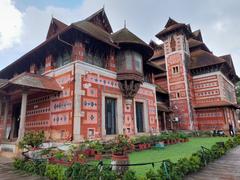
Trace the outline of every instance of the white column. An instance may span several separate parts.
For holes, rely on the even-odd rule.
[[[20,123],[18,135],[18,141],[21,140],[24,135],[25,131],[25,124],[26,118],[27,102],[27,94],[28,93],[24,92],[22,94],[21,110],[20,119]]]
[[[167,125],[166,122],[167,124],[166,120],[166,116],[165,112],[163,112],[163,116],[164,124],[164,131],[168,130],[167,129]]]
[[[74,93],[75,93],[74,100],[74,111],[73,128],[73,138],[74,142],[80,142],[81,138],[81,74],[79,69],[78,68],[79,66],[75,64],[74,63],[75,69],[74,75],[75,77],[75,82],[74,88],[75,86]]]

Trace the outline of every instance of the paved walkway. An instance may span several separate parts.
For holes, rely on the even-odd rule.
[[[224,156],[205,167],[199,172],[188,176],[184,179],[187,180],[240,180],[240,146],[237,147],[229,152]]]
[[[38,176],[34,176],[24,173],[25,172],[15,170],[12,165],[12,160],[7,158],[0,157],[0,180],[43,180],[46,178],[42,178]]]

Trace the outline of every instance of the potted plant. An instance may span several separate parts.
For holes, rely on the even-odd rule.
[[[172,144],[171,143],[171,142],[169,134],[164,132],[164,133],[161,134],[159,138],[163,140],[166,145]]]
[[[32,157],[34,153],[35,152],[40,151],[41,149],[40,147],[41,145],[45,140],[44,132],[42,131],[37,132],[32,131],[25,133],[25,135],[24,136],[18,144],[19,149],[23,150],[22,151],[22,154],[25,159],[30,159],[34,157]]]
[[[131,148],[131,142],[127,135],[119,135],[113,140],[112,145],[112,160],[113,168],[112,168],[114,171],[115,169],[118,174],[124,174],[124,172],[129,168],[126,166],[113,166],[120,164],[120,165],[127,164],[129,163],[129,159],[128,157],[127,150]]]
[[[104,148],[101,142],[99,141],[93,141],[91,142],[89,147],[93,150],[94,150],[95,154],[95,160],[101,160],[102,158],[102,154],[104,150]]]
[[[84,142],[82,142],[77,148],[74,153],[74,161],[77,162],[81,163],[81,164],[86,162],[86,154],[85,150],[87,149],[87,144]]]
[[[61,164],[67,166],[71,166],[73,162],[73,157],[71,153],[69,152],[58,151],[56,152],[55,152],[51,158],[49,160],[50,163],[55,164]]]

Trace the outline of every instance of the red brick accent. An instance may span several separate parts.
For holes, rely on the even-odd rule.
[[[82,42],[78,42],[77,40],[72,48],[72,61],[78,61],[76,60],[84,61],[84,56],[85,48],[83,43]]]
[[[51,54],[47,56],[45,60],[45,72],[47,72],[53,69],[54,69],[53,64],[53,57]]]
[[[155,79],[155,84],[157,84],[158,85],[166,91],[168,91],[167,77],[166,79],[166,77],[163,77]]]
[[[35,73],[37,72],[37,68],[36,64],[32,64],[30,67],[30,73],[36,74]]]
[[[167,69],[169,86],[170,98],[170,105],[173,110],[174,114],[174,117],[178,117],[179,122],[178,123],[178,128],[181,129],[186,129],[186,130],[190,128],[190,120],[191,120],[189,107],[188,103],[187,96],[188,87],[186,87],[185,82],[187,81],[184,70],[184,65],[181,53],[176,53],[167,57]],[[177,73],[173,73],[173,67],[175,67],[178,66],[179,70],[179,72]]]
[[[117,72],[116,71],[116,63],[114,50],[111,50],[108,57],[107,58],[107,67],[105,67],[109,70]]]

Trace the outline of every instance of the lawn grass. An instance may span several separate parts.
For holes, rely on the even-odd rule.
[[[165,149],[157,150],[152,150],[154,149],[137,152],[134,152],[130,154],[129,153],[130,163],[139,163],[152,162],[164,160],[169,159],[173,162],[176,162],[178,159],[186,157],[190,157],[192,153],[193,153],[197,151],[201,149],[199,148],[202,146],[209,148],[214,144],[217,142],[221,141],[225,141],[229,138],[225,137],[213,137],[209,138],[191,138],[189,142],[166,146]],[[136,166],[130,167],[131,169],[135,171],[138,176],[143,176],[151,167],[152,169],[152,165],[148,165],[144,166]],[[155,169],[157,169],[158,168],[160,164],[155,164]]]
[[[190,141],[185,143],[180,143],[173,145],[169,145],[162,149],[157,150],[153,149],[135,152],[130,153],[129,155],[130,163],[132,164],[139,163],[143,163],[160,161],[168,159],[172,161],[172,162],[176,162],[178,159],[186,157],[190,157],[192,153],[197,152],[201,147],[202,146],[209,148],[214,144],[217,142],[221,141],[225,141],[230,138],[226,137],[201,137],[197,138],[190,138]],[[144,176],[147,171],[152,168],[152,165],[147,165],[143,166],[133,166],[129,168],[133,170],[136,172],[137,176]],[[110,159],[106,159],[102,162],[108,164],[112,163]],[[159,168],[160,164],[156,163],[154,167],[155,171]],[[89,164],[95,164],[98,162],[94,161]]]

